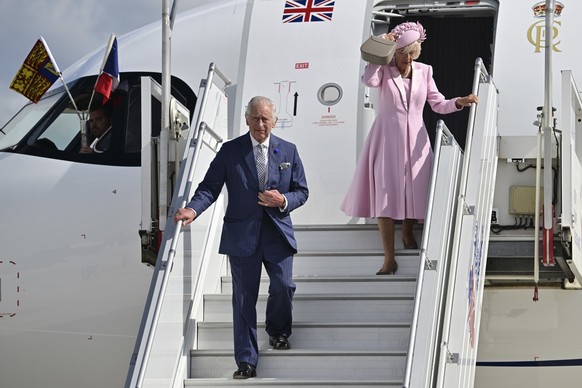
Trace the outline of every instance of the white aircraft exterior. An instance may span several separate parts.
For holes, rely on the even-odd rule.
[[[121,387],[126,380],[152,278],[152,268],[143,262],[155,257],[166,217],[166,208],[172,196],[173,175],[179,168],[170,166],[167,198],[143,197],[151,183],[151,159],[144,159],[159,132],[161,91],[162,23],[154,23],[118,38],[121,79],[118,112],[114,117],[115,132],[109,152],[97,155],[79,155],[79,121],[62,86],[57,85],[37,104],[27,104],[3,129],[0,139],[0,236],[0,387]],[[359,46],[369,34],[380,34],[401,20],[420,20],[428,31],[420,61],[433,65],[438,87],[449,98],[471,92],[475,60],[479,56],[492,76],[499,95],[498,131],[502,146],[494,203],[498,224],[514,224],[507,193],[512,185],[533,186],[534,173],[516,174],[514,160],[535,160],[538,108],[544,105],[544,49],[546,40],[540,2],[533,0],[432,1],[340,0],[323,2],[334,11],[330,21],[323,11],[320,22],[295,22],[284,12],[286,0],[202,0],[197,7],[178,16],[172,30],[171,53],[172,94],[182,110],[195,111],[198,89],[212,62],[229,78],[229,138],[247,131],[243,119],[244,105],[253,95],[266,95],[278,102],[279,119],[276,133],[297,144],[309,176],[310,200],[294,214],[295,225],[359,224],[367,221],[346,217],[338,208],[353,174],[358,154],[375,113],[375,92],[365,88],[359,81],[365,64],[359,57]],[[539,289],[539,302],[533,302],[531,282],[508,282],[512,288],[493,278],[484,290],[474,387],[578,387],[582,373],[582,345],[578,323],[582,321],[582,290],[551,287]],[[577,43],[581,32],[582,3],[572,0],[562,0],[553,24],[553,106],[561,106],[561,69],[582,78],[582,63]],[[83,101],[90,92],[104,56],[100,47],[62,73],[74,98]],[[463,145],[468,111],[443,119]],[[141,77],[153,77],[151,99]],[[425,117],[429,129],[435,127],[437,116]],[[36,142],[40,138],[50,139],[52,149]],[[183,142],[169,158],[178,161]],[[571,265],[578,281],[580,265],[575,262]],[[555,363],[550,366],[535,363],[540,359]]]

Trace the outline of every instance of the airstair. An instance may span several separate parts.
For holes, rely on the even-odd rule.
[[[298,226],[295,234],[302,251],[294,258],[294,277],[297,287],[294,299],[294,331],[290,339],[293,348],[288,351],[278,351],[270,349],[264,325],[268,278],[263,280],[257,307],[260,356],[257,372],[259,377],[253,379],[251,385],[264,387],[287,386],[305,387],[338,385],[344,387],[379,386],[401,386],[404,372],[419,259],[418,251],[398,249],[397,258],[400,266],[398,275],[381,277],[375,275],[383,259],[383,252],[376,225],[360,225],[356,226],[337,225],[333,226]],[[222,278],[221,293],[204,295],[204,322],[198,322],[197,348],[191,351],[189,378],[184,386],[210,387],[233,386],[232,374],[236,368],[233,357],[232,343],[231,280],[228,276]]]
[[[482,298],[485,261],[497,156],[496,133],[497,91],[479,59],[475,67],[474,92],[480,96],[479,110],[472,108],[465,156],[443,122],[439,122],[428,214],[425,223],[415,230],[417,241],[422,241],[420,250],[404,250],[398,231],[395,241],[399,270],[395,276],[376,276],[384,255],[376,224],[322,225],[296,225],[296,236],[300,249],[294,260],[294,279],[297,285],[294,301],[294,324],[290,351],[271,350],[263,327],[268,279],[263,279],[257,308],[260,357],[256,378],[244,381],[231,379],[236,366],[233,355],[231,296],[232,284],[227,259],[217,253],[225,198],[221,198],[189,228],[167,223],[134,356],[126,387],[293,386],[303,387],[328,386],[469,387],[474,374],[480,303]],[[193,192],[192,183],[201,180],[207,165],[228,133],[228,127],[220,117],[226,103],[224,88],[216,85],[215,68],[211,64],[208,79],[203,81],[199,95],[203,96],[195,114],[197,131],[191,131],[171,208],[182,207]],[[471,303],[467,303],[467,288],[471,291]],[[473,132],[484,135],[470,139]]]

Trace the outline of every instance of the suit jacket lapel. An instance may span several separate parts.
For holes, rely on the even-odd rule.
[[[247,131],[247,134],[243,136],[240,149],[243,158],[248,168],[249,174],[254,180],[258,186],[258,176],[254,154],[253,149],[252,143],[250,139],[250,135]]]
[[[279,181],[280,172],[279,169],[279,165],[284,161],[279,138],[271,134],[270,137],[268,155],[268,175],[267,188],[276,187]],[[252,143],[250,139],[248,132],[241,140],[240,149],[243,158],[253,180],[258,184],[258,176]]]
[[[279,176],[280,172],[278,167],[282,161],[283,156],[280,146],[280,142],[279,138],[271,134],[270,137],[269,151],[268,172],[268,187],[277,187],[279,180]]]

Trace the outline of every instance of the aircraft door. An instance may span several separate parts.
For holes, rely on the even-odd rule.
[[[254,95],[264,95],[275,101],[278,114],[277,126],[272,133],[296,144],[304,164],[310,191],[309,201],[293,214],[294,222],[312,224],[332,224],[352,221],[339,210],[341,202],[351,180],[362,141],[364,87],[359,80],[365,63],[360,58],[360,45],[369,35],[372,1],[337,1],[281,2],[266,0],[249,1],[243,37],[242,53],[237,85],[237,102],[234,113],[234,135],[248,131],[244,118],[244,106]]]
[[[172,96],[170,103],[170,120],[171,124],[168,145],[162,145],[160,141],[161,126],[162,86],[150,77],[141,77],[141,84],[141,220],[139,233],[142,246],[142,262],[148,265],[155,265],[159,247],[167,216],[167,212],[172,196],[172,188],[175,182],[173,180],[179,169],[179,163],[186,145],[186,138],[182,136],[181,132],[189,127],[189,110]],[[167,152],[160,152],[162,147],[167,147]],[[166,163],[167,169],[159,168]],[[161,171],[167,171],[163,177]]]
[[[562,241],[567,262],[578,284],[572,282],[571,276],[564,282],[565,287],[578,288],[582,282],[582,229],[580,205],[582,194],[582,137],[578,135],[582,129],[582,100],[578,92],[578,88],[575,82],[572,71],[564,70],[562,74],[562,98],[561,121],[562,138],[561,151],[562,158],[560,171],[561,175],[561,214],[559,218],[561,223]],[[556,213],[559,214],[559,208]]]

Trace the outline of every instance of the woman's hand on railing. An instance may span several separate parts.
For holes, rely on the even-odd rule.
[[[470,94],[470,95],[463,97],[459,97],[455,102],[456,106],[459,108],[470,106],[472,102],[473,103],[478,104],[478,96],[474,95],[475,94]]]

